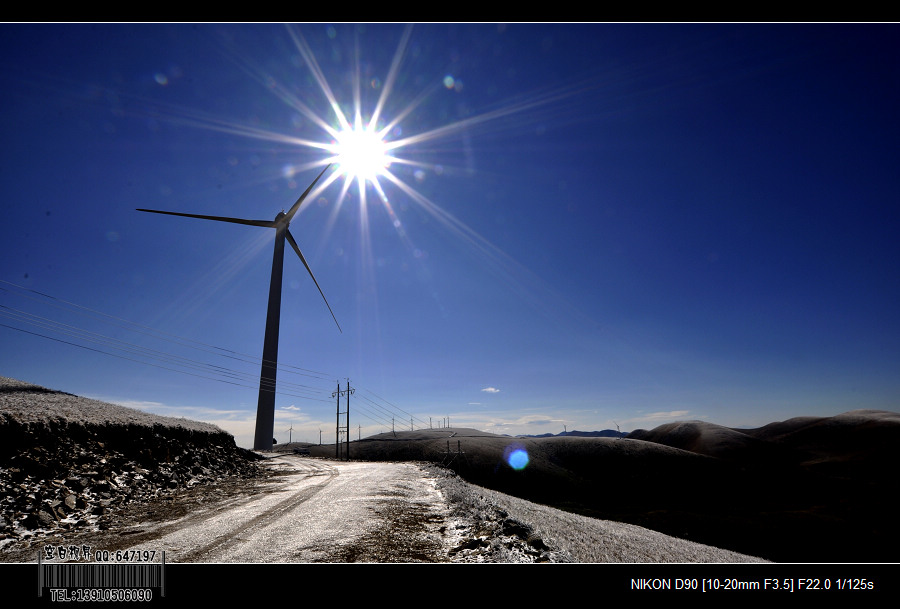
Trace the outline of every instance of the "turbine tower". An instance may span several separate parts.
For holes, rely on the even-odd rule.
[[[211,220],[270,228],[276,229],[275,244],[270,285],[260,380],[254,444],[254,450],[271,450],[273,445],[276,378],[282,285],[284,251],[286,239],[297,254],[316,285],[338,328],[343,333],[335,316],[297,243],[288,229],[290,222],[311,190],[331,165],[328,164],[298,199],[288,212],[280,211],[273,220],[251,220],[236,218],[191,214],[145,209],[136,209],[139,211]]]

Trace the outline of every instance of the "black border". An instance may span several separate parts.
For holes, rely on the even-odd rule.
[[[900,564],[495,564],[357,564],[303,563],[295,564],[167,564],[165,597],[155,597],[152,605],[181,604],[194,601],[209,603],[233,601],[278,605],[282,603],[367,602],[379,597],[389,602],[460,604],[523,603],[574,600],[587,595],[589,599],[620,598],[635,600],[648,596],[666,600],[689,596],[692,603],[705,602],[720,604],[738,596],[761,601],[820,601],[826,598],[865,603],[900,600]],[[0,581],[5,605],[17,601],[30,604],[51,602],[49,596],[38,597],[38,565],[34,564],[0,564]],[[678,587],[676,580],[717,580],[720,589],[706,592]],[[857,589],[837,589],[836,580],[852,581]],[[798,589],[802,580],[807,584],[818,582],[818,589]],[[741,582],[756,582],[758,590],[745,590]],[[669,589],[653,589],[668,582]],[[728,581],[739,586],[728,590]],[[789,581],[795,590],[784,589]],[[825,579],[832,583],[826,591]]]

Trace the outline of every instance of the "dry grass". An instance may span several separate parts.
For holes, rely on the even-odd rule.
[[[8,421],[23,425],[42,424],[51,421],[67,424],[90,426],[129,426],[133,425],[151,427],[157,425],[165,427],[175,427],[195,431],[217,434],[226,432],[214,425],[182,418],[166,417],[147,413],[137,410],[77,396],[60,391],[48,389],[25,382],[5,377],[0,377],[0,424]]]

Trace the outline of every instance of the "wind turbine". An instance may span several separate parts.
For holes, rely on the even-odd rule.
[[[251,220],[236,218],[191,214],[145,209],[136,209],[139,211],[227,222],[276,229],[276,235],[269,295],[260,382],[254,444],[254,450],[271,450],[273,443],[276,378],[284,252],[286,240],[290,243],[313,280],[341,333],[341,329],[334,314],[298,245],[288,229],[290,222],[311,190],[331,165],[329,163],[298,199],[287,213],[280,211],[273,220]]]

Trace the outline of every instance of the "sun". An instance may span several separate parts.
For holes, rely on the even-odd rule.
[[[363,126],[358,116],[354,125],[347,127],[336,133],[335,140],[329,148],[338,167],[338,171],[349,181],[357,180],[361,185],[366,182],[377,183],[378,177],[383,177],[394,159],[388,154],[389,146],[384,140],[381,133],[370,126]]]

